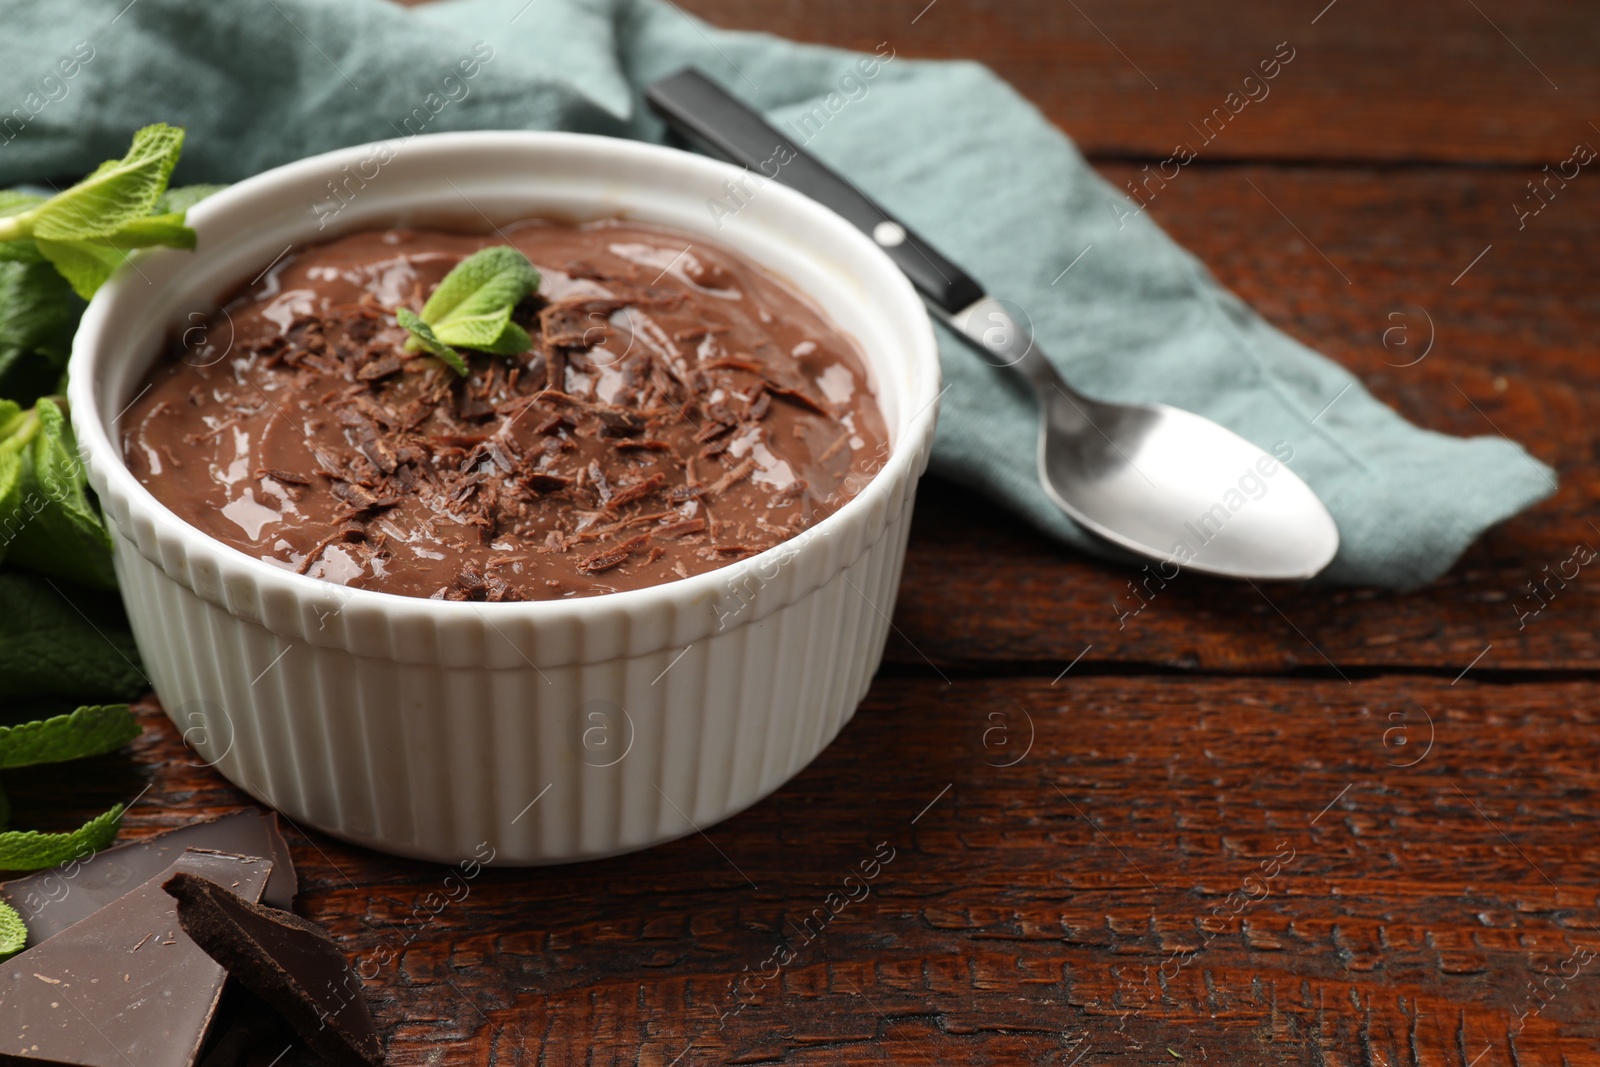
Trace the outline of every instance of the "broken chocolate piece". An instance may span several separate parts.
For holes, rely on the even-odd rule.
[[[189,1067],[195,1062],[224,985],[226,971],[181,930],[175,901],[163,891],[159,878],[148,881],[52,939],[0,965],[0,1062],[39,1062],[97,1067]],[[271,860],[188,849],[169,869],[237,901],[259,899],[273,866]]]
[[[385,1053],[360,988],[360,980],[332,938],[318,926],[295,915],[248,902],[213,881],[181,871],[164,883],[164,888],[177,902],[177,917],[182,930],[241,983],[274,1007],[313,1050],[333,1063],[353,1066],[382,1064]]]
[[[274,813],[248,808],[211,819],[195,822],[140,840],[112,846],[81,860],[0,884],[0,897],[20,913],[29,931],[28,945],[34,946],[60,933],[170,868],[187,848],[209,849],[232,854],[265,856],[273,859],[273,869],[261,899],[273,907],[290,908],[298,888],[294,867]]]

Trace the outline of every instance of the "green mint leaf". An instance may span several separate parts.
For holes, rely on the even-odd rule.
[[[509,320],[514,306],[539,286],[540,276],[523,254],[510,246],[498,246],[479,250],[455,266],[438,285],[422,309],[421,318],[431,327],[435,340],[441,343],[505,354],[518,354],[532,345],[525,332]]]
[[[506,355],[517,355],[528,351],[532,346],[532,340],[524,329],[515,323],[508,321],[499,336],[491,344],[484,346],[473,346],[495,354]]]
[[[35,243],[38,250],[71,285],[74,291],[85,300],[90,299],[94,293],[128,257],[128,251],[88,241],[60,241],[36,239]]]
[[[9,568],[0,569],[0,707],[11,707],[30,699],[61,698],[78,704],[87,700],[123,701],[136,697],[150,686],[140,667],[138,654],[116,596],[51,582],[42,577]]]
[[[38,431],[38,416],[34,410],[24,411],[13,401],[0,400],[0,560],[15,539],[23,524],[31,515],[24,516],[23,487],[28,448]]]
[[[8,241],[0,241],[0,262],[31,263],[40,263],[47,262],[35,243],[31,240],[12,240]]]
[[[432,323],[435,334],[446,343],[482,350],[488,350],[496,345],[510,324],[511,305],[502,305],[497,310],[451,319],[441,323]]]
[[[41,258],[34,262],[0,262],[0,344],[41,352],[58,368],[64,366],[84,303],[73,292],[66,280],[48,263]],[[5,391],[0,394],[16,399],[15,392]]]
[[[19,913],[7,903],[0,901],[0,963],[25,950],[28,934],[27,928]]]
[[[502,309],[508,312],[518,302],[537,288],[541,277],[522,253],[508,246],[496,246],[482,249],[458,263],[437,286],[422,309],[422,318],[439,331],[477,318],[498,316]],[[500,331],[497,326],[493,333],[484,338],[485,343],[492,342]]]
[[[399,324],[411,332],[411,336],[407,341],[407,347],[416,350],[424,350],[439,358],[459,374],[465,377],[469,372],[468,365],[460,354],[439,339],[426,322],[408,309],[402,307],[396,309],[396,317]]]
[[[142,730],[125,705],[81,707],[69,714],[8,727],[0,727],[0,768],[6,769],[48,763],[63,762],[102,754],[118,748],[139,736]]]
[[[66,580],[107,589],[116,588],[109,533],[87,497],[84,472],[68,418],[54,400],[43,398],[35,407],[36,429],[19,456],[17,484],[11,495],[17,503],[8,509],[6,496],[0,494],[0,538],[11,537],[3,558]]]
[[[55,241],[74,241],[108,237],[133,220],[151,213],[163,193],[183,147],[183,129],[157,123],[137,131],[127,154],[120,160],[106,162],[77,184],[25,213],[33,237]]]
[[[45,833],[34,831],[11,831],[0,833],[0,869],[11,871],[31,871],[85,858],[110,844],[119,830],[124,806],[119,803],[106,812],[90,820],[76,830],[64,833]]]
[[[209,196],[226,188],[224,184],[193,184],[169,189],[158,198],[152,210],[154,214],[183,213],[189,208]]]
[[[117,249],[129,249],[149,247],[157,245],[191,250],[195,247],[196,237],[195,232],[184,224],[184,213],[180,211],[166,214],[145,216],[127,223],[107,237],[85,241],[81,244],[101,245]]]

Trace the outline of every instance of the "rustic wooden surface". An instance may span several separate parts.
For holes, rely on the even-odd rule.
[[[1402,5],[1365,0],[1219,3],[786,0],[681,0],[717,22],[860,48],[891,38],[905,55],[976,57],[1004,71],[1115,180],[1160,157],[1280,40],[1299,53],[1272,93],[1153,203],[1153,215],[1275,323],[1340,360],[1410,418],[1445,433],[1508,433],[1562,473],[1557,497],[1489,534],[1444,581],[1415,593],[1238,586],[1185,575],[1120,627],[1114,603],[1130,575],[1064,551],[952,486],[928,483],[920,501],[888,661],[856,719],[813,765],[771,799],[700,836],[602,864],[481,874],[466,899],[419,923],[446,871],[295,833],[303,913],[329,925],[355,959],[386,959],[368,989],[395,1064],[1286,1064],[1485,1067],[1600,1063],[1600,853],[1590,833],[1600,789],[1595,578],[1587,572],[1520,627],[1513,598],[1581,541],[1600,547],[1597,460],[1600,180],[1585,173],[1521,232],[1510,209],[1540,168],[1600,134],[1600,24],[1579,5],[1469,0]],[[71,799],[86,814],[151,785],[127,818],[130,838],[245,801],[192,757],[154,704],[145,706],[146,737]],[[66,822],[58,770],[7,775],[20,823]],[[893,849],[870,890],[809,941],[798,928],[862,861]],[[797,957],[773,977],[750,979],[787,937]]]

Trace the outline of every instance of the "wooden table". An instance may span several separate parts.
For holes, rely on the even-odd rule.
[[[297,833],[303,912],[330,926],[353,955],[394,954],[368,988],[395,1065],[729,1063],[1571,1065],[1600,1062],[1600,852],[1593,837],[1600,763],[1596,569],[1565,583],[1535,616],[1527,588],[1585,544],[1599,546],[1595,420],[1600,419],[1600,176],[1583,172],[1520,229],[1512,206],[1580,141],[1600,146],[1600,24],[1578,6],[1501,0],[1240,2],[921,0],[680,0],[715,22],[866,49],[889,39],[902,55],[975,57],[1001,70],[1069,132],[1114,184],[1161,157],[1283,40],[1297,50],[1294,65],[1151,205],[1157,219],[1276,324],[1339,360],[1410,419],[1446,434],[1509,434],[1562,473],[1557,497],[1487,535],[1445,579],[1418,593],[1236,586],[1186,575],[1118,625],[1129,574],[1060,549],[965,492],[931,481],[921,496],[888,659],[857,717],[813,765],[771,799],[702,835],[606,863],[481,875],[467,899],[423,923],[445,871]],[[176,731],[150,706],[134,773],[113,758],[85,812],[154,783],[127,819],[129,837],[244,801],[215,774],[188,765]],[[861,861],[893,852],[869,891],[810,937],[800,927]],[[786,938],[797,957],[773,976],[762,968]]]

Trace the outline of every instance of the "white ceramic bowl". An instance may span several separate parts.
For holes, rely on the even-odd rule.
[[[890,260],[847,222],[803,196],[769,182],[719,228],[707,206],[740,171],[700,157],[634,142],[556,132],[446,133],[341,150],[276,168],[214,195],[189,212],[198,251],[153,250],[122,269],[92,300],[73,345],[69,393],[73,422],[91,481],[112,524],[122,597],[155,692],[200,758],[291,819],[382,851],[449,862],[491,854],[502,864],[535,864],[600,857],[646,847],[704,828],[756,802],[806,766],[852,716],[880,660],[899,579],[916,483],[928,460],[940,389],[936,345],[922,304]],[[701,233],[738,250],[796,285],[860,342],[893,446],[883,467],[856,497],[800,538],[718,571],[642,590],[557,602],[479,604],[435,601],[339,587],[284,571],[217,542],[176,518],[124,468],[116,425],[169,336],[198,322],[289,247],[359,229],[451,218],[482,225],[541,215],[583,218],[623,215]]]

